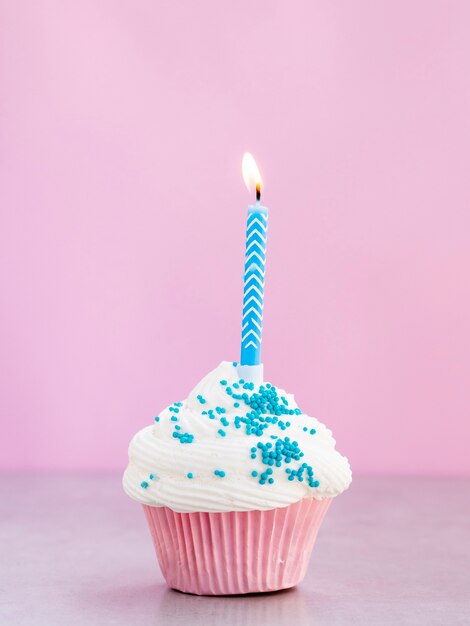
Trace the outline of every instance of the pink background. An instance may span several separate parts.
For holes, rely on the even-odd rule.
[[[0,465],[7,468],[59,468],[122,469],[126,464],[128,439],[166,404],[183,397],[204,373],[224,359],[238,360],[246,205],[251,200],[241,180],[241,156],[252,150],[262,170],[270,216],[265,319],[264,362],[269,379],[294,392],[301,407],[328,423],[356,472],[442,474],[469,473],[470,268],[470,3],[464,1],[342,2],[283,1],[56,1],[1,2],[0,29],[1,166],[0,283],[1,416]]]

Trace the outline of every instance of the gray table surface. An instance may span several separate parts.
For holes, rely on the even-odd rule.
[[[0,474],[0,624],[38,626],[112,625],[143,626],[168,625],[269,626],[374,625],[470,625],[470,483],[469,479],[367,478],[356,477],[350,490],[334,501],[321,529],[306,578],[297,588],[277,593],[229,597],[197,597],[167,589],[159,571],[141,508],[122,493],[119,475],[39,474]]]

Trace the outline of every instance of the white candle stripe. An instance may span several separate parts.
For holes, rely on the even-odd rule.
[[[255,251],[251,253],[249,257],[247,257],[245,267],[250,263],[253,258],[254,258],[258,259],[263,266],[263,270],[264,270],[265,258],[265,254],[263,257]]]
[[[247,242],[249,241],[257,235],[262,241],[265,245],[266,243],[266,237],[264,233],[266,231],[260,231],[256,229],[247,232]]]
[[[261,335],[262,331],[262,327],[260,323],[259,324],[255,318],[256,317],[252,317],[251,319],[251,323],[253,323],[258,329]]]
[[[243,316],[243,320],[245,320],[250,313],[255,313],[261,324],[263,316],[262,316],[258,310],[253,307],[252,307],[245,312],[244,312]]]
[[[256,303],[260,308],[262,311],[263,305],[262,299],[261,301],[257,298],[255,296],[251,296],[245,303],[244,301],[244,309],[252,302]]]
[[[263,290],[264,286],[262,282],[258,281],[250,281],[250,283],[246,285],[245,289],[244,290],[244,297],[253,289],[261,296],[259,297],[263,297]]]
[[[251,292],[255,292],[259,297],[261,299],[263,298],[263,294],[261,290],[254,284],[253,284],[247,289],[245,289],[244,294],[244,298],[246,298]]]
[[[251,219],[250,219],[247,231],[248,233],[252,228],[259,227],[262,231],[266,230],[267,225],[265,221],[262,220],[260,216],[258,216]]]
[[[243,332],[243,337],[245,337],[247,333],[252,332],[254,332],[261,339],[262,332],[261,327],[259,323],[256,324],[256,328],[253,327],[253,318],[251,318],[249,328]]]
[[[264,284],[265,271],[262,271],[260,267],[259,266],[255,266],[247,269],[244,275],[244,280],[250,280],[255,277]],[[247,277],[250,276],[250,278]]]
[[[248,253],[250,249],[254,247],[256,249],[262,252],[264,252],[263,248],[260,246],[258,241],[257,240],[253,240],[246,248],[246,253]]]
[[[256,275],[253,275],[246,280],[244,291],[246,292],[251,286],[255,286],[259,288],[262,292],[264,286],[264,282],[260,277]]]
[[[262,331],[262,327],[260,323],[252,316],[248,322],[248,320],[243,324],[242,329],[242,334],[246,329],[246,328],[253,324],[257,327],[261,335]],[[245,316],[243,319],[245,320]]]
[[[265,262],[265,250],[261,247],[258,245],[254,245],[256,246],[250,246],[250,249],[246,251],[246,263],[249,261],[252,255],[257,253],[261,258],[263,265]],[[251,250],[252,247],[254,249],[252,250]]]
[[[252,335],[253,336],[259,341],[261,341],[261,336],[252,329],[251,329],[245,333],[242,337],[242,341],[244,341],[249,337]]]

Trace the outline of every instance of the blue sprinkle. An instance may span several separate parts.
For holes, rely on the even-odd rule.
[[[194,439],[194,435],[187,433],[182,433],[175,431],[172,434],[173,437],[179,439],[181,444],[190,443],[192,443]]]
[[[160,421],[160,417],[158,416],[155,417],[155,422],[159,422]]]
[[[193,477],[193,473],[191,472],[190,472],[187,474],[187,478],[190,479],[194,478]]]
[[[307,427],[303,427],[303,431],[306,432],[307,432],[308,428]]]
[[[269,484],[273,484],[274,483],[274,479],[273,478],[269,478],[268,481]]]
[[[150,480],[153,480],[155,478],[154,474],[150,474],[149,477]]]
[[[222,429],[219,429],[217,432],[223,437],[227,436],[226,435],[226,432]]]
[[[149,485],[150,484],[146,481],[142,481],[140,485],[142,488],[146,489]]]
[[[311,436],[312,435],[316,433],[316,430],[312,428],[310,431]]]
[[[175,422],[179,420],[178,419],[176,416],[172,416],[171,419],[171,421]]]
[[[251,477],[256,477],[258,476],[258,472],[255,470],[253,470],[251,474],[253,476]]]
[[[252,453],[251,456],[252,459],[256,459],[256,454]]]
[[[221,470],[216,470],[215,469],[214,474],[220,477],[225,477],[225,471]]]
[[[234,405],[235,408],[237,408],[241,405],[237,402],[235,402]]]
[[[237,362],[233,362],[232,364],[235,368],[237,366]]]

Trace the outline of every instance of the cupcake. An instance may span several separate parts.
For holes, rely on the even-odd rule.
[[[203,595],[219,595],[274,591],[294,586],[303,579],[321,522],[333,498],[345,490],[351,482],[351,472],[348,461],[335,448],[335,441],[330,430],[317,420],[303,413],[291,395],[270,383],[248,381],[243,376],[246,370],[235,363],[224,362],[203,378],[186,400],[175,402],[156,416],[154,422],[137,433],[129,446],[129,463],[123,478],[124,491],[143,506],[161,570],[169,586],[180,591]]]

